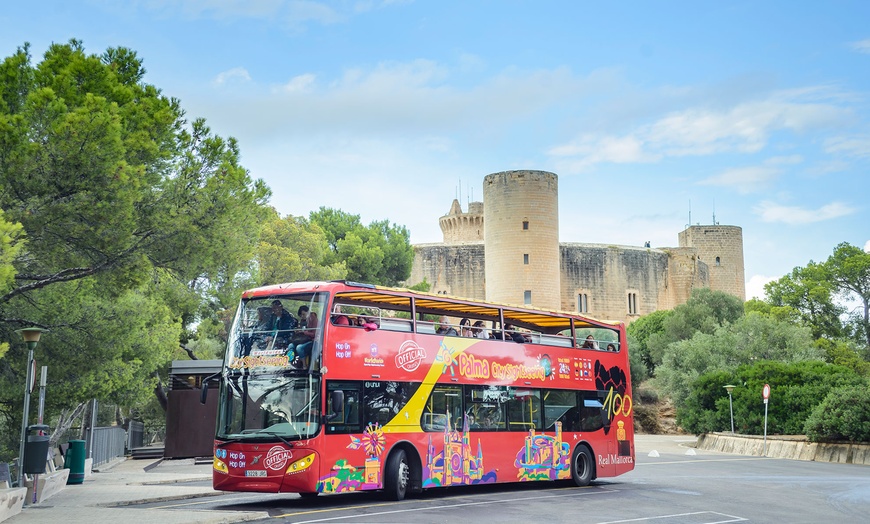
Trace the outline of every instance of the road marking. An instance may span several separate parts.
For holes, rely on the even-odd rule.
[[[734,458],[712,459],[686,460],[659,462],[647,462],[642,463],[640,462],[636,463],[635,466],[662,465],[667,464],[701,464],[709,462],[720,462],[743,461],[747,461],[770,460],[766,457],[750,457],[748,458]]]
[[[472,506],[496,504],[503,504],[507,502],[520,502],[528,500],[539,500],[545,498],[556,498],[572,496],[576,496],[577,492],[573,489],[571,493],[563,494],[528,497],[471,502],[434,506],[430,508],[419,507],[380,512],[363,515],[356,514],[352,515],[338,516],[321,519],[296,522],[296,524],[310,524],[314,523],[365,517],[366,518],[382,515],[395,514],[431,509],[444,510]],[[600,489],[593,491],[589,491],[585,493],[579,493],[582,495],[591,495],[609,493],[615,493],[620,490]],[[301,515],[314,512],[300,512],[273,516],[276,518],[281,518]],[[353,507],[332,509],[320,511],[345,511],[358,509],[365,506],[355,506]],[[434,504],[438,500],[431,500]],[[408,501],[420,503],[420,501]]]
[[[657,519],[662,519],[701,515],[708,515],[727,518],[729,520],[708,520],[693,522],[691,524],[723,524],[733,522],[737,522],[746,521],[747,519],[740,517],[714,512],[707,511],[705,512],[699,512],[676,514],[623,520],[602,522],[597,524],[615,524],[633,522],[644,522],[653,521]]]

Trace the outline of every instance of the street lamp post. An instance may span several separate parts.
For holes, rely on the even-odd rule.
[[[731,434],[734,435],[734,421],[733,412],[732,391],[737,386],[731,385],[725,385],[724,387],[727,391],[729,398],[730,422],[731,420]]]
[[[48,331],[42,328],[30,327],[16,330],[23,338],[28,348],[28,353],[22,422],[20,445],[18,460],[18,487],[23,487],[24,473],[23,475],[24,463],[24,454],[28,419],[29,417],[30,397],[34,375],[34,352],[42,333]]]

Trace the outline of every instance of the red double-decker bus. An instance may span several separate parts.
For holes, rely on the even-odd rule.
[[[291,283],[244,291],[231,331],[220,382],[220,399],[214,451],[213,486],[217,490],[298,493],[302,496],[363,490],[382,490],[393,500],[432,487],[508,482],[571,479],[580,487],[596,478],[617,476],[634,468],[631,382],[624,325],[562,312],[468,300],[433,294],[340,281]]]

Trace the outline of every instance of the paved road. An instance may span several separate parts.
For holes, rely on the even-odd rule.
[[[566,484],[521,484],[431,490],[418,497],[400,502],[390,502],[368,492],[322,496],[312,500],[301,500],[295,495],[229,494],[201,499],[152,504],[142,508],[189,510],[210,510],[218,513],[261,512],[264,522],[312,523],[331,522],[345,523],[424,522],[524,523],[537,522],[595,523],[706,524],[731,522],[790,523],[867,522],[870,514],[870,471],[868,467],[729,455],[695,450],[688,446],[695,439],[670,436],[640,436],[637,440],[637,466],[632,473],[613,479],[603,479],[586,488],[579,488]]]

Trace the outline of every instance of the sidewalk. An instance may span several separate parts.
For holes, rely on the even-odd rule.
[[[172,460],[161,460],[155,459],[141,460],[125,459],[109,467],[104,466],[87,477],[81,485],[69,485],[48,499],[35,506],[25,506],[21,513],[5,521],[4,524],[44,523],[49,522],[68,524],[92,524],[96,522],[112,522],[118,524],[141,524],[153,522],[163,524],[225,523],[249,521],[269,517],[265,512],[239,512],[197,511],[195,506],[182,509],[152,509],[133,506],[139,503],[178,500],[215,496],[223,493],[211,489],[212,464],[195,464],[194,459]]]

